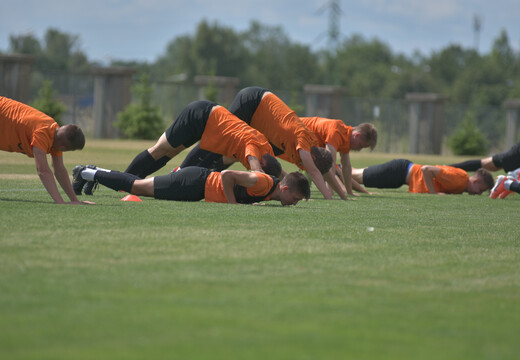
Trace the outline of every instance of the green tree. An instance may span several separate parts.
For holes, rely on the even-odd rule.
[[[56,94],[52,86],[52,82],[46,79],[43,84],[38,93],[38,96],[35,100],[31,105],[33,107],[39,110],[47,115],[51,117],[61,126],[63,125],[61,118],[63,114],[67,109],[65,105],[59,101],[54,98]]]
[[[42,48],[40,43],[38,39],[31,33],[27,34],[17,35],[11,35],[9,39],[9,51],[13,53],[25,54],[30,55],[37,56],[41,56],[42,52]]]
[[[448,138],[448,144],[454,155],[485,155],[488,145],[488,144],[483,134],[477,126],[475,121],[473,111],[468,111],[463,120],[456,129],[452,136]]]
[[[151,94],[153,90],[150,84],[148,74],[142,73],[139,81],[132,89],[139,101],[139,102],[129,104],[122,112],[118,113],[118,120],[114,125],[121,130],[125,137],[132,139],[155,139],[163,132],[163,120],[159,114],[158,108],[152,105],[151,98]]]

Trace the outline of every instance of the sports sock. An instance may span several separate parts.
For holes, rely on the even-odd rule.
[[[151,174],[165,166],[168,161],[172,159],[171,158],[167,156],[163,156],[163,157],[156,160],[154,162],[148,169],[149,173],[142,177],[143,178],[150,174]]]
[[[463,162],[450,165],[449,166],[458,168],[462,169],[466,171],[477,171],[478,169],[482,167],[482,165],[481,160],[469,160]]]
[[[102,169],[97,169],[85,168],[80,174],[83,179],[89,181],[93,181],[95,176],[96,172]]]
[[[136,175],[131,174],[127,173],[122,173],[118,171],[112,171],[108,172],[102,171],[97,171],[94,176],[94,180],[96,180],[103,185],[117,191],[122,190],[130,193],[134,182],[140,178]]]
[[[145,150],[136,156],[128,167],[125,171],[127,173],[139,176],[140,178],[144,178],[151,173],[149,170],[154,164],[155,160],[148,151],[149,150]]]
[[[509,189],[507,189],[515,192],[520,193],[520,181],[514,180],[515,181],[511,181],[509,185],[508,184]],[[510,180],[506,180],[506,181],[504,184],[504,188],[506,188],[506,183]]]

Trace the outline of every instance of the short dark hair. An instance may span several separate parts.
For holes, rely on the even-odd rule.
[[[72,124],[68,124],[63,126],[59,128],[59,131],[61,139],[67,142],[70,146],[70,150],[80,150],[84,148],[85,142],[85,137],[80,127],[76,125]]]
[[[492,174],[487,170],[483,168],[481,168],[476,171],[474,175],[475,175],[483,181],[486,186],[488,190],[493,188],[494,184],[494,179]]]
[[[279,162],[276,158],[269,154],[264,154],[262,157],[263,163],[262,168],[265,173],[276,177],[279,178],[281,174],[282,170],[281,164]]]
[[[328,172],[332,166],[333,162],[332,155],[327,149],[314,146],[311,149],[311,154],[313,158],[314,163],[322,175]]]
[[[301,195],[307,200],[310,198],[310,184],[308,179],[303,173],[299,172],[293,172],[286,175],[281,181],[280,185],[287,185],[290,192],[295,192]]]
[[[362,137],[364,141],[368,144],[371,150],[372,151],[373,151],[377,143],[378,133],[376,128],[373,124],[369,123],[363,123],[353,128],[353,130],[358,132],[362,134]]]

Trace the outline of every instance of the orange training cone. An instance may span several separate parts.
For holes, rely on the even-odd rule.
[[[127,195],[120,200],[123,201],[129,201],[138,202],[142,202],[142,201],[138,196],[134,195]]]

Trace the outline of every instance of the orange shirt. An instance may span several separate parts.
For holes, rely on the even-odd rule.
[[[205,201],[208,202],[227,203],[227,200],[224,191],[220,172],[213,172],[206,178],[205,189]],[[266,194],[270,191],[274,184],[273,180],[269,175],[258,172],[254,172],[257,176],[257,183],[251,187],[247,188],[247,193],[252,196],[262,196]],[[266,201],[270,200],[270,196],[265,198]]]
[[[8,98],[0,96],[0,150],[23,153],[30,157],[34,157],[33,151],[33,147],[38,147],[46,153],[55,156],[61,156],[62,152],[52,147],[56,130],[60,127],[55,120],[41,112],[29,106]]]
[[[296,114],[281,100],[276,95],[269,93],[263,97],[252,118],[250,125],[264,134],[271,143],[283,151],[289,161],[296,164],[301,163],[301,159],[298,151],[301,149],[310,152],[312,146],[318,146],[318,141],[313,132],[306,127]]]
[[[249,156],[255,156],[259,161],[264,154],[274,155],[272,148],[265,136],[257,130],[252,128],[246,123],[235,116],[223,107],[219,106],[212,111],[207,121],[200,143],[200,148],[206,150],[223,155],[241,162],[247,169],[251,169],[247,157]]]
[[[433,180],[434,186],[436,191],[439,192],[451,194],[461,194],[466,188],[469,178],[468,174],[463,170],[449,166],[435,165],[441,169],[438,175]],[[429,193],[428,189],[424,181],[423,174],[421,170],[422,166],[423,165],[415,164],[410,168],[409,192],[418,193]]]
[[[300,117],[301,121],[313,132],[317,138],[319,143],[319,147],[324,147],[328,143],[334,147],[339,152],[346,153],[350,153],[350,140],[353,127],[347,125],[341,120],[318,117]]]

